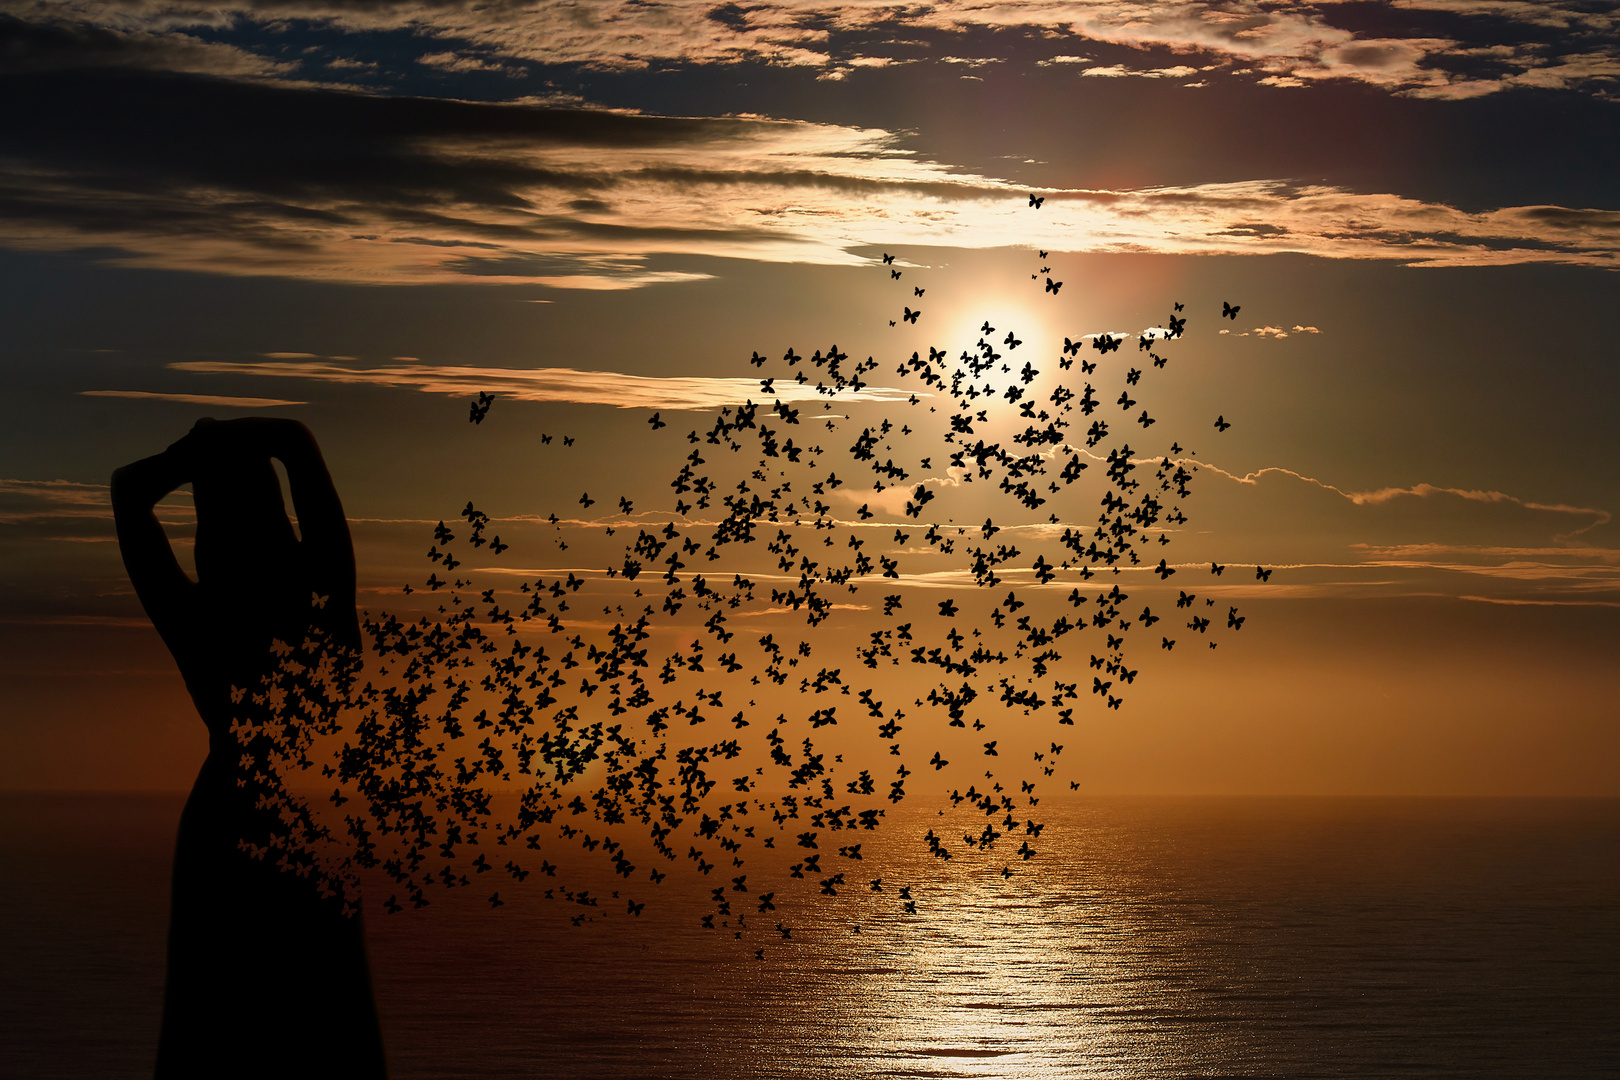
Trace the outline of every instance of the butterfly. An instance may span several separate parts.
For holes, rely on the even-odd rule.
[[[542,433],[541,438],[542,444],[551,444],[553,437],[551,435]]]
[[[655,412],[648,421],[654,431],[668,425],[660,419],[660,412]]]
[[[1218,431],[1223,432],[1232,426],[1231,423],[1224,421],[1224,415],[1218,417],[1214,425]]]
[[[566,447],[574,445],[575,439],[572,437],[564,436],[564,446]]]
[[[581,506],[587,508],[594,504],[595,500],[589,497],[588,493],[584,493],[579,500]]]
[[[1022,344],[1022,339],[1016,339],[1012,331],[1009,332],[1003,342],[1010,348],[1015,348]]]
[[[914,295],[919,298],[923,296],[925,292],[925,289],[921,287],[914,287]]]
[[[1268,582],[1272,572],[1272,569],[1265,569],[1256,566],[1256,579],[1264,582]]]
[[[1043,261],[1048,258],[1048,252],[1043,250],[1039,252],[1039,256]]]
[[[895,258],[894,255],[887,253],[883,253],[882,258],[884,264],[892,264]]]
[[[645,906],[645,902],[639,904],[633,901],[627,901],[628,907],[628,914],[639,917]]]
[[[1234,306],[1227,302],[1223,301],[1223,307],[1222,316],[1227,317],[1235,321],[1237,315],[1240,310],[1240,306]]]
[[[1044,196],[1038,197],[1032,193],[1028,196],[1029,200],[1029,207],[1036,208],[1040,208],[1044,202]]]
[[[891,270],[891,279],[899,279],[902,272],[898,270]]]
[[[920,311],[914,311],[908,307],[905,307],[903,315],[903,320],[913,324],[915,324],[920,315]]]
[[[319,608],[324,608],[329,600],[329,596],[319,594],[312,592],[312,606]]]
[[[1055,282],[1049,277],[1046,278],[1045,290],[1050,293],[1056,295],[1062,286],[1063,282]]]

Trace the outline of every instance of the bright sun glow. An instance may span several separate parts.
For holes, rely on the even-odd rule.
[[[1045,312],[1040,305],[992,293],[981,302],[961,305],[955,319],[948,326],[948,333],[941,347],[948,351],[948,359],[953,365],[963,352],[977,353],[981,339],[989,343],[1002,358],[982,376],[981,387],[987,383],[997,394],[1018,382],[1018,372],[1026,361],[1038,367],[1054,366],[1062,338],[1055,325],[1056,310]],[[1017,345],[1009,344],[1009,334]]]

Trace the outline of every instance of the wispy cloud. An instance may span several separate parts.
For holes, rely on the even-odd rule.
[[[140,78],[110,82],[79,75],[50,78],[37,91],[54,105],[36,115],[0,114],[10,165],[0,176],[0,227],[8,246],[37,250],[111,249],[116,264],[221,273],[376,283],[517,283],[583,288],[625,288],[703,276],[697,269],[652,269],[652,258],[702,256],[827,265],[860,265],[872,246],[929,245],[981,248],[1034,245],[1054,251],[1195,254],[1302,253],[1329,258],[1384,259],[1428,267],[1544,262],[1620,266],[1620,211],[1536,205],[1475,212],[1414,198],[1271,180],[1128,189],[1044,189],[1045,208],[1030,212],[1022,184],[962,171],[905,150],[900,134],[878,129],[745,118],[668,118],[528,105],[384,99],[355,94],[226,82],[200,84]],[[331,149],[315,156],[303,150],[311,141]]]
[[[86,484],[62,480],[37,481],[0,478],[0,522],[5,524],[56,518],[111,518],[110,496],[107,485]]]
[[[92,390],[81,392],[81,396],[161,401],[200,405],[239,408],[258,408],[277,407],[307,404],[303,401],[257,397],[245,397],[117,390]]]
[[[952,46],[987,30],[1028,39],[1032,62],[1072,62],[1084,46],[1169,52],[1285,87],[1329,79],[1359,82],[1396,93],[1460,99],[1517,86],[1589,87],[1612,92],[1616,75],[1616,15],[1608,5],[1562,0],[1526,3],[1473,0],[1396,0],[1382,10],[1380,37],[1359,34],[1336,22],[1338,4],[1283,0],[1168,0],[1000,0],[994,4],[954,2],[906,6],[872,0],[781,0],[745,5],[716,5],[710,0],[603,0],[588,5],[559,0],[520,4],[510,0],[475,5],[422,0],[354,4],[340,0],[229,0],[200,7],[189,0],[17,0],[10,6],[23,17],[65,33],[165,37],[253,29],[273,38],[295,20],[362,41],[370,32],[408,31],[428,46],[417,62],[455,70],[491,71],[520,64],[575,65],[608,70],[635,70],[657,64],[731,64],[745,61],[818,68],[835,78],[853,66],[916,59],[913,38],[926,34],[943,40],[938,57],[982,63],[1007,58],[964,55]],[[236,63],[280,64],[285,61],[248,56]],[[858,42],[859,59],[842,58],[851,41]],[[1437,15],[1444,19],[1446,37],[1433,33]]]
[[[1581,527],[1559,537],[1560,540],[1579,535],[1611,522],[1612,512],[1598,508],[1546,503],[1524,499],[1497,490],[1459,488],[1420,483],[1405,487],[1393,486],[1363,491],[1349,491],[1327,482],[1283,467],[1266,467],[1241,475],[1230,472],[1207,461],[1197,461],[1199,468],[1244,485],[1256,486],[1267,476],[1286,477],[1337,495],[1357,506],[1378,506],[1405,499],[1451,498],[1471,503],[1510,506],[1533,511],[1589,519]]]
[[[15,526],[84,527],[92,532],[50,537],[66,541],[98,541],[111,538],[112,510],[109,486],[102,484],[92,484],[63,480],[30,480],[0,478],[0,525]],[[164,525],[185,526],[194,522],[194,507],[188,490],[180,489],[169,494],[155,508]],[[190,542],[175,536],[173,543]]]
[[[423,392],[462,396],[488,391],[512,400],[606,405],[628,409],[710,410],[754,400],[786,402],[828,400],[812,383],[800,384],[786,379],[767,395],[756,378],[646,377],[607,371],[587,371],[554,367],[524,369],[426,365],[355,368],[323,361],[285,361],[239,362],[189,361],[172,364],[171,368],[191,373],[299,379],[321,382],[417,389]],[[869,386],[848,398],[878,402],[908,400],[910,390]]]

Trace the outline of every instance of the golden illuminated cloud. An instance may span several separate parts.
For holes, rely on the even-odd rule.
[[[223,374],[302,379],[319,382],[411,388],[430,393],[465,396],[485,392],[520,401],[608,405],[627,409],[712,410],[756,399],[788,402],[826,400],[813,383],[800,384],[785,378],[766,395],[758,378],[646,377],[607,371],[589,371],[552,367],[522,369],[429,365],[354,368],[323,361],[284,361],[240,362],[188,361],[170,365],[173,369],[202,374]],[[912,391],[873,386],[854,394],[842,393],[841,400],[880,402],[908,400]]]
[[[1599,6],[1566,0],[1530,4],[1484,0],[1405,0],[1391,5],[1385,34],[1409,26],[1410,36],[1366,37],[1333,24],[1334,3],[1178,0],[1000,0],[992,4],[953,0],[905,7],[882,0],[794,0],[718,6],[708,0],[667,0],[657,5],[628,0],[514,2],[467,5],[414,0],[383,4],[355,4],[332,0],[231,0],[203,7],[181,0],[26,0],[9,6],[30,20],[100,35],[96,47],[108,56],[154,50],[150,42],[118,44],[117,37],[170,37],[176,54],[203,47],[184,33],[256,25],[273,32],[295,19],[349,34],[404,30],[438,44],[414,62],[440,71],[516,73],[514,63],[580,65],[601,70],[635,70],[658,64],[728,64],[754,62],[824,69],[824,77],[838,78],[855,68],[919,61],[907,38],[931,35],[968,42],[977,31],[1022,35],[1027,48],[1063,63],[1087,45],[1167,52],[1285,87],[1328,79],[1355,81],[1406,95],[1463,98],[1517,86],[1605,88],[1620,72],[1613,46],[1615,15]],[[216,46],[221,55],[190,59],[193,64],[281,64]],[[1114,64],[1094,73],[1168,76],[1173,68]],[[1488,47],[1463,38],[1473,29],[1482,40],[1501,41],[1503,25],[1516,29],[1525,45]],[[1425,12],[1443,12],[1456,38],[1425,35]],[[366,65],[339,55],[328,61],[328,76]],[[972,63],[1007,62],[998,57],[955,57]]]
[[[994,176],[968,173],[906,151],[895,133],[875,128],[740,118],[668,118],[512,104],[387,102],[358,95],[239,85],[217,91],[244,120],[243,166],[227,168],[209,140],[168,142],[164,155],[99,154],[93,138],[67,161],[48,139],[18,151],[32,165],[11,172],[3,242],[25,250],[114,249],[115,265],[365,283],[476,283],[619,289],[707,276],[700,267],[652,268],[652,259],[726,258],[781,263],[856,265],[872,259],[871,249],[907,245],[987,249],[1035,246],[1057,252],[1196,254],[1302,253],[1326,258],[1385,259],[1423,267],[1549,263],[1619,265],[1620,211],[1535,205],[1474,212],[1414,197],[1270,180],[1119,189],[1042,188],[1044,207],[1028,208],[1025,187]],[[251,139],[251,117],[288,117],[277,130],[310,133],[352,148],[353,156],[314,163],[292,143]]]

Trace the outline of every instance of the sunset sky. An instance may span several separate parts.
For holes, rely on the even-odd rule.
[[[1243,609],[1248,622],[1213,650],[1143,648],[1131,699],[1118,711],[1080,701],[1067,766],[1085,794],[1620,795],[1620,349],[1620,5],[1569,0],[1211,3],[487,3],[318,0],[0,0],[0,788],[185,790],[206,750],[206,734],[122,570],[105,486],[113,468],[164,448],[203,415],[297,417],[318,437],[355,531],[363,608],[403,609],[400,585],[424,578],[433,525],[475,499],[513,550],[479,565],[515,592],[520,570],[601,575],[625,534],[673,519],[670,482],[699,432],[774,376],[805,413],[827,411],[778,358],[829,346],[876,362],[858,401],[836,403],[835,457],[863,425],[920,414],[898,365],[917,349],[969,350],[982,321],[1022,338],[1017,354],[1056,378],[1064,338],[1127,334],[1119,363],[1182,302],[1188,326],[1141,388],[1158,424],[1132,437],[1145,459],[1191,448],[1201,472],[1166,557],[1179,576],[1161,584],[1145,563],[1113,578],[1172,608],[1177,586]],[[818,634],[816,663],[851,670],[892,589],[915,615],[973,584],[926,550],[895,581],[867,584]],[[931,488],[943,516],[1039,531],[1050,507],[1016,521],[967,492],[940,450],[909,482]],[[885,531],[908,524],[895,488],[828,499],[845,532],[868,501]],[[896,699],[927,693],[898,667],[881,676]],[[482,389],[497,394],[486,423],[468,424],[468,402]],[[162,514],[183,541],[190,508],[177,496]]]

